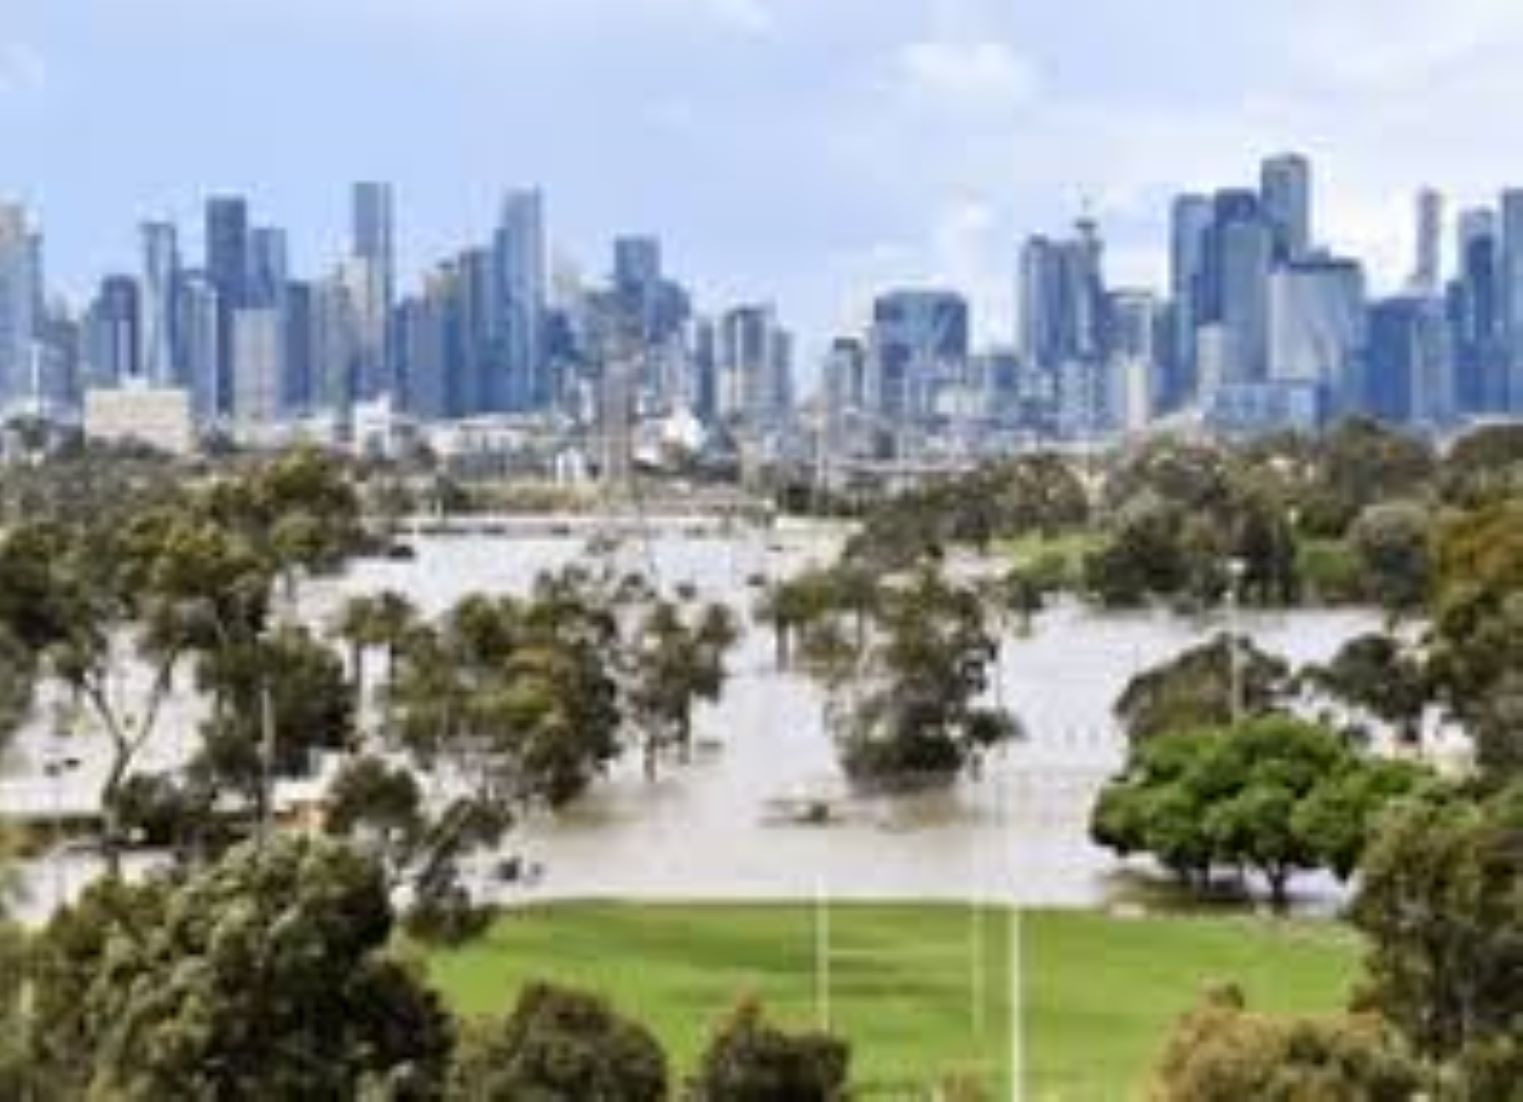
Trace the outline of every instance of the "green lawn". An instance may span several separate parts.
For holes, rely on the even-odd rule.
[[[1041,912],[1021,915],[1025,1064],[1031,1099],[1102,1100],[1135,1098],[1168,1027],[1208,982],[1236,978],[1258,1008],[1288,1012],[1330,1012],[1342,1005],[1358,956],[1353,935],[1336,925],[1229,918],[1114,918],[1083,912]],[[526,978],[544,978],[597,990],[657,1030],[681,1072],[690,1069],[714,1021],[742,995],[756,995],[781,1021],[800,1026],[816,1022],[816,924],[810,906],[579,904],[518,911],[500,920],[486,940],[430,958],[434,977],[456,1007],[467,1014],[500,1013]],[[840,905],[830,909],[830,1021],[853,1042],[855,1079],[865,1097],[918,1097],[917,1089],[956,1077],[976,1078],[1007,1098],[1010,1055],[1008,918],[1005,914],[948,905]]]

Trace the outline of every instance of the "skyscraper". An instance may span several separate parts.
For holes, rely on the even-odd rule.
[[[1523,189],[1509,189],[1503,193],[1501,205],[1501,248],[1500,269],[1502,330],[1504,347],[1502,387],[1498,396],[1500,410],[1523,414]]]
[[[494,372],[487,399],[492,409],[530,409],[540,407],[549,397],[549,383],[545,376],[542,350],[546,290],[545,249],[542,194],[536,189],[520,189],[507,193],[494,243],[493,270],[495,289],[491,333],[504,352],[502,370]]]
[[[718,331],[719,355],[719,415],[724,420],[749,430],[760,430],[774,425],[785,416],[788,396],[791,390],[791,337],[778,324],[774,308],[770,305],[745,305],[728,310],[721,319]]]
[[[1212,384],[1223,385],[1260,381],[1265,375],[1267,354],[1268,279],[1273,263],[1275,236],[1260,210],[1257,196],[1251,191],[1229,189],[1218,192],[1213,198],[1213,219],[1207,240],[1205,280],[1205,320],[1214,326]]]
[[[234,196],[217,196],[207,201],[205,234],[206,276],[215,290],[219,314],[219,327],[217,349],[219,360],[217,385],[210,390],[216,397],[219,413],[229,412],[232,399],[233,325],[234,313],[247,304],[247,289],[249,270],[248,211],[246,199]]]
[[[392,312],[396,299],[394,201],[392,186],[387,183],[370,181],[355,184],[352,191],[352,229],[351,256],[359,262],[365,277],[360,281],[361,300],[356,303],[360,328],[362,389],[373,393],[398,391],[397,365],[391,325]]]
[[[116,275],[104,278],[85,316],[82,351],[86,386],[102,388],[115,387],[125,380],[139,376],[140,335],[140,308],[138,282],[130,276]]]
[[[882,294],[874,302],[869,358],[869,400],[879,414],[892,421],[917,421],[931,415],[935,389],[942,380],[960,376],[970,354],[970,312],[966,298],[951,290],[911,289]]]
[[[352,255],[370,260],[379,268],[388,307],[395,299],[395,287],[394,195],[391,184],[380,182],[358,182],[352,188]]]
[[[1438,191],[1425,188],[1419,192],[1417,200],[1416,251],[1416,263],[1409,287],[1413,294],[1427,296],[1438,295],[1441,285],[1441,243],[1443,228],[1443,197]]]
[[[1435,428],[1448,424],[1454,414],[1454,383],[1449,342],[1449,330],[1441,303],[1430,296],[1411,294],[1375,303],[1370,309],[1365,377],[1363,381],[1363,409],[1373,416],[1392,423]]]
[[[1205,277],[1207,240],[1213,217],[1212,200],[1204,195],[1189,194],[1176,197],[1171,212],[1171,261],[1170,290],[1172,298],[1172,338],[1168,353],[1169,375],[1161,397],[1165,405],[1172,407],[1184,404],[1194,397],[1198,384],[1196,365],[1196,331],[1205,318]]]
[[[288,239],[285,230],[277,227],[254,227],[249,234],[247,241],[247,267],[244,298],[244,305],[255,308],[276,309],[281,307],[289,277]]]
[[[1459,411],[1467,413],[1497,412],[1504,408],[1506,352],[1502,337],[1499,244],[1495,212],[1484,207],[1462,211],[1458,223],[1459,273],[1450,289],[1448,305],[1453,336],[1453,352],[1455,359],[1455,396]]]
[[[1310,162],[1300,154],[1284,154],[1264,161],[1261,170],[1260,200],[1264,218],[1270,228],[1273,240],[1274,258],[1278,261],[1294,261],[1306,257],[1311,249],[1312,232],[1311,223],[1312,189]]]
[[[1366,346],[1365,276],[1359,264],[1348,260],[1322,259],[1291,263],[1276,269],[1269,279],[1269,380],[1276,383],[1312,384],[1319,389],[1326,413],[1335,414],[1350,408],[1358,397],[1358,371]]]
[[[150,385],[158,387],[174,386],[181,382],[181,357],[178,333],[179,319],[177,296],[180,282],[180,267],[176,226],[167,222],[150,222],[142,224],[143,274],[141,282],[138,370]]]
[[[280,310],[270,307],[244,307],[234,313],[234,379],[233,412],[235,422],[241,430],[255,435],[277,421],[282,414],[284,339]]]
[[[231,408],[231,396],[222,390],[229,377],[222,371],[225,360],[221,344],[224,327],[222,309],[216,284],[205,272],[195,271],[183,275],[178,301],[180,316],[178,322],[184,356],[184,377],[191,390],[193,412],[198,423],[206,425]]]

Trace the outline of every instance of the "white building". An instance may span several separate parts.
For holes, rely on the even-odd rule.
[[[193,451],[196,444],[190,391],[179,387],[156,387],[144,385],[109,389],[88,389],[84,396],[84,432],[87,439],[116,443],[137,442],[171,454],[186,455]]]

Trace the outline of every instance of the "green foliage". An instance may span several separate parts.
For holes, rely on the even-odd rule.
[[[926,486],[890,499],[867,515],[864,530],[852,538],[846,550],[845,559],[877,570],[908,568],[927,556],[936,557],[951,544],[965,543],[986,549],[993,541],[1035,534],[1050,536],[1083,526],[1090,511],[1085,487],[1070,462],[1052,453],[1020,457]]]
[[[1097,841],[1123,854],[1148,853],[1193,886],[1206,888],[1215,868],[1254,869],[1265,877],[1275,904],[1286,902],[1289,879],[1295,872],[1327,867],[1345,877],[1353,870],[1376,821],[1390,803],[1422,781],[1422,770],[1364,762],[1339,738],[1327,730],[1286,717],[1267,717],[1228,728],[1163,733],[1135,746],[1126,772],[1103,790],[1094,810],[1091,831]]]
[[[1430,533],[1432,526],[1430,512],[1419,504],[1395,502],[1370,506],[1361,513],[1350,531],[1349,540],[1357,559],[1365,593],[1382,607],[1392,612],[1408,612],[1421,608],[1427,599],[1431,576]]]
[[[987,751],[1018,734],[1014,719],[998,707],[984,703],[998,651],[998,641],[981,596],[973,589],[954,583],[929,566],[921,566],[911,577],[886,581],[871,605],[870,624],[848,672],[843,664],[832,701],[845,770],[858,784],[893,787],[950,781],[965,769],[976,769]]]
[[[1447,518],[1437,533],[1431,672],[1436,691],[1476,740],[1478,762],[1491,776],[1504,780],[1523,770],[1523,500],[1491,503]]]
[[[431,1097],[441,1088],[453,1032],[447,1015],[412,973],[385,953],[392,920],[384,884],[374,867],[343,847],[320,840],[294,839],[232,851],[222,862],[182,883],[129,887],[108,879],[92,888],[81,903],[56,915],[38,943],[36,1055],[37,1064],[70,1077],[88,1097],[119,1099],[204,1098],[263,1100],[268,1098]]]
[[[1236,999],[1211,999],[1179,1022],[1160,1061],[1154,1095],[1161,1102],[1241,1102],[1248,1099],[1264,1102],[1415,1102],[1424,1083],[1422,1072],[1378,1018],[1286,1019],[1248,1013]]]
[[[1442,463],[1441,483],[1445,499],[1455,504],[1470,507],[1492,500],[1518,495],[1523,489],[1523,426],[1514,423],[1484,426],[1462,436],[1452,447]]]
[[[1306,598],[1324,605],[1347,605],[1362,602],[1365,598],[1365,582],[1359,557],[1346,541],[1340,538],[1317,538],[1303,537],[1299,542],[1297,553],[1297,570]]]
[[[790,1034],[768,1024],[759,1005],[750,1001],[742,1003],[718,1030],[703,1057],[691,1092],[694,1102],[831,1102],[846,1097],[851,1052],[846,1043],[825,1033]]]
[[[464,1033],[451,1072],[447,1098],[460,1102],[663,1102],[668,1096],[666,1057],[658,1042],[642,1025],[618,1015],[599,997],[535,982],[523,990],[511,1015],[502,1023],[476,1023]]]
[[[1238,690],[1244,716],[1250,717],[1277,711],[1294,689],[1290,667],[1283,659],[1260,650],[1250,639],[1220,635],[1207,643],[1188,650],[1133,677],[1116,702],[1113,710],[1134,743],[1164,732],[1229,724],[1235,719],[1233,703],[1233,663],[1238,663]]]
[[[1421,496],[1432,483],[1438,466],[1430,444],[1418,436],[1408,435],[1370,419],[1356,418],[1344,421],[1320,438],[1315,445],[1315,474],[1303,503],[1301,522],[1309,534],[1333,538],[1343,537],[1364,510],[1382,501],[1411,500]]]
[[[1517,1068],[1517,1024],[1523,1020],[1523,944],[1517,935],[1523,924],[1523,789],[1512,788],[1481,803],[1444,793],[1403,805],[1386,820],[1365,858],[1350,917],[1370,942],[1362,1004],[1386,1016],[1424,1057],[1440,1062],[1458,1061],[1490,1079],[1498,1060]],[[1506,1099],[1505,1093],[1476,1093],[1462,1097]]]
[[[1393,726],[1400,740],[1411,747],[1420,743],[1422,718],[1433,694],[1425,662],[1399,640],[1387,634],[1368,634],[1353,638],[1344,644],[1328,663],[1309,667],[1302,671],[1301,680],[1342,704]]]

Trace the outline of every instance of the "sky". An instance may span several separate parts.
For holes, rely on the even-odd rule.
[[[172,216],[184,227],[186,252],[199,256],[200,203],[213,191],[247,192],[259,221],[289,226],[298,271],[327,271],[346,246],[348,183],[376,177],[396,184],[403,286],[412,286],[425,264],[487,237],[505,188],[542,185],[555,266],[589,280],[605,275],[616,232],[659,233],[670,273],[694,287],[701,309],[769,299],[812,355],[832,333],[859,327],[873,292],[897,285],[950,285],[970,294],[980,337],[1003,340],[1011,333],[1018,241],[1031,232],[1063,233],[1086,203],[1102,223],[1111,284],[1162,286],[1171,194],[1253,181],[1263,155],[1297,149],[1314,159],[1317,237],[1368,262],[1376,288],[1396,286],[1411,267],[1415,190],[1436,185],[1457,205],[1490,200],[1506,183],[1523,183],[1523,4],[1515,0],[1285,0],[1254,4],[1208,0],[242,0],[0,0],[0,195],[26,200],[43,221],[52,283],[79,296],[104,272],[136,267],[138,221]]]

